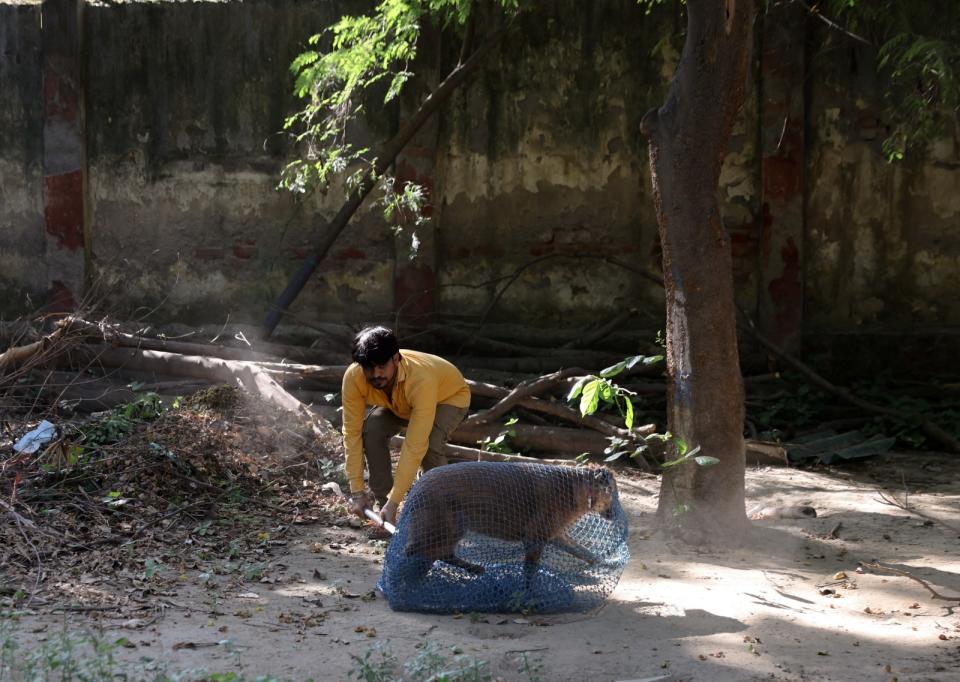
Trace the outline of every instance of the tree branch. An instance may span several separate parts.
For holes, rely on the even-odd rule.
[[[396,157],[430,117],[483,61],[490,52],[497,46],[506,32],[506,28],[499,28],[489,35],[466,62],[457,66],[421,104],[418,109],[391,140],[386,143],[380,150],[373,168],[343,206],[326,229],[324,235],[316,245],[314,252],[291,278],[287,286],[267,315],[263,325],[264,338],[268,338],[274,331],[282,315],[295,299],[364,200]]]

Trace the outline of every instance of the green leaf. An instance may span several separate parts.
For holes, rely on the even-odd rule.
[[[586,416],[595,413],[598,407],[599,401],[599,393],[602,381],[599,379],[595,379],[584,386],[580,401],[580,408],[581,416]]]
[[[632,402],[633,401],[626,397],[625,401],[626,405],[625,406],[625,424],[628,431],[633,428],[634,418],[634,407]]]
[[[600,386],[599,397],[605,402],[613,402],[615,395],[616,395],[614,387],[607,381],[603,381]]]
[[[687,444],[684,440],[679,438],[675,438],[674,441],[676,445],[678,453],[681,457],[685,454],[688,448]]]
[[[582,377],[574,384],[567,396],[567,401],[572,401],[581,395],[581,393],[585,384],[593,378],[591,377]]]
[[[626,368],[628,360],[624,360],[602,370],[599,374],[600,377],[605,378],[609,378],[615,376],[623,371]]]
[[[519,421],[517,417],[513,417],[504,422],[505,427],[506,426],[510,426],[517,423]]]
[[[715,465],[720,463],[719,459],[711,456],[707,456],[699,456],[694,458],[694,460],[698,465],[706,467]]]
[[[606,462],[610,462],[615,461],[626,453],[623,451],[618,451],[605,458],[603,461]]]

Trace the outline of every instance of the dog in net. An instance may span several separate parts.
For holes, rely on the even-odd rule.
[[[394,610],[440,613],[467,612],[526,612],[551,613],[590,610],[601,605],[617,583],[629,558],[627,544],[628,522],[619,500],[615,478],[609,469],[495,462],[468,462],[439,467],[424,474],[409,492],[396,532],[387,549],[379,587]]]

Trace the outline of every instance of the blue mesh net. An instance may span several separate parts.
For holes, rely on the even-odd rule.
[[[489,462],[470,462],[437,467],[420,478],[408,495],[396,531],[387,550],[379,586],[393,610],[438,613],[469,612],[526,612],[551,613],[590,610],[601,605],[616,585],[630,556],[627,546],[628,521],[618,498],[615,480],[609,469]]]

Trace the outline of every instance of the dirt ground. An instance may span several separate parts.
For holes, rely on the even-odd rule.
[[[561,616],[475,615],[440,616],[393,612],[375,588],[385,547],[342,517],[261,530],[274,537],[257,580],[236,581],[183,566],[153,592],[154,618],[123,619],[110,612],[25,609],[17,620],[20,637],[42,641],[63,624],[124,635],[130,643],[118,654],[133,661],[151,657],[165,661],[170,669],[238,670],[250,678],[262,673],[290,679],[343,680],[357,667],[356,659],[382,646],[402,661],[413,659],[428,641],[443,655],[459,654],[487,661],[493,677],[508,680],[960,680],[960,553],[960,458],[934,454],[897,453],[836,469],[758,468],[747,473],[748,508],[770,504],[814,506],[817,518],[757,520],[749,546],[734,550],[699,552],[651,532],[659,482],[652,476],[618,471],[622,499],[630,519],[630,563],[605,607],[594,613]],[[901,499],[905,481],[911,506],[954,527],[950,528],[882,503],[876,491],[883,488]],[[952,601],[938,600],[917,579],[873,570],[858,571],[859,562],[878,563],[918,578]],[[90,579],[93,584],[63,584],[64,592],[120,587]],[[517,659],[524,654],[533,671],[519,673]]]

